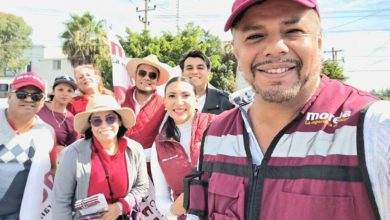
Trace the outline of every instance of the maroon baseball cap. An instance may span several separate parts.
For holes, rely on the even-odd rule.
[[[230,29],[233,22],[237,17],[240,14],[254,4],[263,2],[266,0],[235,0],[232,7],[232,12],[225,25],[224,30],[225,32],[229,30]],[[308,8],[310,8],[314,9],[317,13],[319,16],[319,10],[317,0],[290,0],[292,1],[300,4]]]
[[[11,84],[11,88],[14,89],[18,89],[26,86],[30,86],[30,85],[35,87],[42,91],[44,94],[45,92],[45,82],[37,73],[33,72],[24,72],[26,73],[22,73],[15,76],[14,80]]]

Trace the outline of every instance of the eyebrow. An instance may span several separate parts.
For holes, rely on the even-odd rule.
[[[286,25],[292,25],[297,23],[303,18],[299,17],[294,17],[290,19],[288,19],[286,20],[281,22],[281,24]]]
[[[264,29],[265,27],[264,25],[256,24],[251,24],[243,27],[242,30],[243,32],[250,31],[254,31]],[[299,17],[295,17],[282,21],[281,22],[282,25],[292,25],[297,23],[303,18]]]

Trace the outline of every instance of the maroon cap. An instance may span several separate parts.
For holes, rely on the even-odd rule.
[[[254,4],[266,1],[264,0],[235,0],[232,7],[232,12],[225,25],[224,30],[225,32],[229,30],[230,29],[233,22],[237,17],[238,15],[247,9]],[[308,8],[310,8],[314,9],[317,13],[319,16],[319,10],[317,0],[291,0],[304,6]]]
[[[45,82],[37,73],[33,72],[24,72],[26,73],[22,73],[15,76],[14,80],[11,85],[12,90],[13,89],[18,89],[27,86],[33,86],[37,88],[43,92],[44,94],[45,92]]]

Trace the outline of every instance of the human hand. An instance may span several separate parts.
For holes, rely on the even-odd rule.
[[[116,203],[108,205],[108,211],[104,214],[102,219],[105,220],[115,220],[119,217],[118,216],[122,214],[123,213],[120,213],[119,207]]]
[[[181,193],[174,202],[172,209],[172,210],[175,215],[180,216],[186,213],[186,211],[183,206],[184,197],[184,193]]]

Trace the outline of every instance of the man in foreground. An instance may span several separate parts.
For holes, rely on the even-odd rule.
[[[55,136],[54,131],[51,126],[43,122],[36,114],[42,108],[45,98],[45,84],[42,78],[37,74],[33,72],[28,72],[17,75],[11,85],[11,92],[8,93],[8,108],[0,109],[0,189],[0,219],[12,220],[21,219],[44,219],[51,215],[51,206],[50,201],[53,182],[53,177],[55,170],[57,153],[55,143]]]
[[[203,155],[199,163],[201,182],[191,186],[189,213],[198,215],[202,218],[221,219],[301,220],[349,219],[350,220],[390,219],[390,110],[390,103],[377,100],[369,94],[327,77],[321,74],[321,55],[322,40],[319,10],[316,0],[236,0],[233,5],[232,12],[225,26],[225,31],[232,29],[234,53],[239,63],[239,68],[256,93],[253,103],[241,107],[222,115],[210,126],[205,138]],[[208,200],[203,196],[208,193]]]

